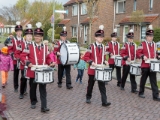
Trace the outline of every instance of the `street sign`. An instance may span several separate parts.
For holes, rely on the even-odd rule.
[[[55,10],[56,13],[63,13],[68,14],[68,10]]]

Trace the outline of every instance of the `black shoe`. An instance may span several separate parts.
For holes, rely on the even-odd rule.
[[[126,90],[122,87],[120,87],[121,90]]]
[[[45,108],[41,108],[41,112],[44,112],[45,114],[46,110]]]
[[[105,103],[102,103],[102,106],[106,107],[112,104],[109,102]]]
[[[120,87],[122,85],[119,83],[117,83],[117,87]]]
[[[62,84],[58,84],[58,87],[61,88],[62,86]]]
[[[132,90],[131,93],[134,93],[136,94],[140,91],[134,90]]]
[[[90,104],[91,103],[90,99],[86,99],[86,103]]]
[[[25,95],[29,94],[25,91],[24,94]]]
[[[160,101],[160,97],[155,97],[157,98],[153,98],[154,101]]]
[[[139,94],[140,99],[141,98],[145,98],[145,95],[143,94]]]
[[[108,85],[108,82],[105,82],[105,85]]]
[[[46,111],[50,111],[50,109],[49,108],[45,108]]]
[[[25,97],[21,94],[20,93],[19,99],[23,99]]]
[[[68,88],[66,89],[70,89],[74,88],[70,85],[66,87]]]
[[[18,91],[18,89],[16,89],[13,91],[17,93]]]
[[[34,109],[36,108],[36,105],[31,105],[31,108]]]

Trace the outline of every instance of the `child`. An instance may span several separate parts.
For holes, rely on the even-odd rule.
[[[8,71],[13,70],[13,62],[11,57],[8,53],[8,47],[4,47],[1,49],[0,60],[0,68],[2,80],[2,87],[5,88],[6,83],[7,85],[8,75]]]
[[[79,63],[75,64],[74,67],[75,68],[77,68],[78,74],[76,80],[77,83],[78,81],[79,78],[80,80],[80,84],[82,84],[82,79],[84,71],[85,68],[86,70],[86,62],[83,60],[82,59],[84,55],[84,53],[80,53],[80,55],[81,59],[80,59]]]

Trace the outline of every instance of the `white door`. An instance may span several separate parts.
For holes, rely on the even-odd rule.
[[[128,26],[124,26],[123,31],[123,42],[127,42],[126,34],[129,32],[129,27]]]
[[[84,39],[83,43],[85,44],[87,42],[88,34],[88,26],[86,25],[85,24],[83,28],[84,30]]]

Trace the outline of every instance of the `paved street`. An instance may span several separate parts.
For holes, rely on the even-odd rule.
[[[51,111],[45,114],[40,112],[40,106],[39,89],[37,89],[38,97],[38,101],[39,101],[35,110],[30,109],[30,105],[29,94],[22,100],[19,99],[19,93],[13,93],[13,81],[12,72],[10,72],[9,77],[9,82],[6,88],[0,90],[6,97],[7,109],[6,114],[9,120],[160,120],[160,103],[152,100],[152,94],[151,90],[146,89],[145,93],[146,97],[145,99],[140,98],[135,94],[130,93],[130,84],[128,83],[126,84],[125,91],[121,91],[116,85],[116,80],[112,80],[107,86],[106,84],[108,101],[112,103],[112,105],[106,108],[101,106],[101,98],[97,83],[95,85],[93,91],[93,96],[91,100],[92,104],[85,104],[85,97],[88,77],[86,71],[83,78],[83,84],[75,83],[75,79],[76,77],[77,71],[72,69],[71,73],[72,77],[73,89],[68,91],[65,86],[65,80],[63,80],[63,87],[58,89],[57,84],[57,71],[54,76],[55,80],[54,84],[47,85],[47,92],[48,106]],[[29,91],[29,86],[28,89]]]

